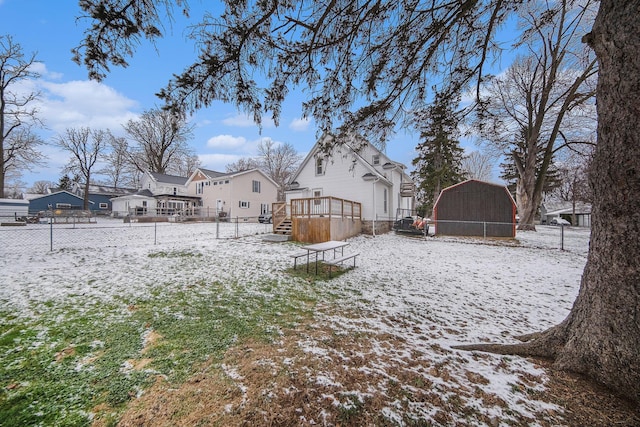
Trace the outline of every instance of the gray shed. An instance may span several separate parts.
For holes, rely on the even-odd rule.
[[[499,237],[515,237],[516,225],[516,204],[508,189],[504,186],[476,180],[468,180],[442,190],[435,204],[434,209],[435,235]]]

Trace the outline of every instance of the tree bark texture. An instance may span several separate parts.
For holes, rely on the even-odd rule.
[[[586,375],[635,401],[640,403],[640,0],[602,0],[592,33],[584,38],[596,52],[600,66],[597,94],[598,124],[598,141],[590,175],[593,196],[591,238],[587,263],[583,274],[579,294],[569,315],[562,323],[544,332],[524,337],[525,343],[504,346],[488,344],[457,347],[501,353],[548,357],[555,359],[554,367]]]
[[[566,323],[568,332],[565,344],[557,356],[555,364],[558,368],[583,373],[635,400],[640,400],[640,0],[603,0],[592,31],[588,39],[599,60],[599,78],[597,91],[598,141],[589,181],[594,193],[590,248],[579,294]]]

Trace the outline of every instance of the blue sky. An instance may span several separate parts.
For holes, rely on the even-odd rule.
[[[48,127],[43,133],[44,140],[50,142],[67,128],[86,126],[97,129],[111,129],[115,134],[123,135],[122,125],[130,119],[134,119],[144,111],[162,105],[154,94],[164,87],[172,75],[180,73],[196,56],[195,46],[185,40],[183,24],[180,20],[165,32],[169,35],[154,47],[143,42],[127,68],[113,68],[102,84],[88,80],[86,69],[71,61],[71,49],[79,44],[88,22],[76,19],[80,11],[76,0],[0,0],[0,33],[11,35],[27,56],[36,51],[41,80],[32,83],[43,95],[40,116]],[[241,158],[255,155],[257,145],[262,138],[291,143],[301,155],[305,155],[317,139],[314,121],[300,120],[302,97],[293,95],[284,104],[280,124],[277,128],[268,120],[264,121],[262,133],[249,118],[237,111],[233,105],[217,103],[211,108],[197,112],[190,120],[195,126],[194,137],[190,143],[205,168],[224,171],[226,165]],[[42,151],[47,157],[47,165],[32,172],[25,171],[22,178],[29,188],[37,180],[58,181],[69,156],[51,146],[45,146]],[[401,130],[387,145],[387,153],[389,157],[410,167],[417,138]],[[190,4],[196,14],[203,3],[193,0]]]

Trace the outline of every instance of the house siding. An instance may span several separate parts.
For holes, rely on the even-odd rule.
[[[227,216],[255,220],[262,213],[261,209],[263,204],[270,212],[272,204],[277,200],[277,187],[274,182],[258,170],[253,170],[234,174],[228,174],[215,177],[210,177],[200,171],[196,171],[190,179],[187,187],[190,195],[201,197],[203,216],[210,212],[210,216],[217,215],[218,210],[225,212]],[[260,192],[253,192],[253,181],[260,182]],[[201,194],[197,194],[198,183],[204,183]],[[247,202],[249,207],[240,207],[241,202]],[[220,200],[220,206],[217,205]]]
[[[55,210],[58,204],[66,204],[72,206],[66,209],[82,210],[83,206],[83,199],[80,197],[65,191],[55,193],[35,198],[29,201],[29,213],[35,214],[41,211],[47,211],[50,207]]]
[[[362,203],[362,215],[363,221],[392,221],[395,216],[396,209],[403,207],[400,195],[400,182],[410,181],[407,175],[395,168],[391,169],[384,169],[383,165],[391,161],[386,156],[369,145],[365,145],[359,153],[360,159],[349,147],[343,146],[335,147],[329,156],[325,157],[324,168],[324,173],[320,175],[316,174],[316,159],[319,154],[314,155],[298,172],[294,180],[304,188],[287,192],[287,201],[296,198],[314,197],[314,190],[320,190],[323,196],[331,196]],[[381,178],[376,182],[363,180],[363,175],[370,173],[372,167],[389,182]],[[372,159],[374,155],[379,155],[380,160],[378,165],[372,165]],[[384,193],[387,189],[386,212]],[[409,209],[411,204],[407,200],[406,204]],[[370,164],[365,165],[362,160]]]

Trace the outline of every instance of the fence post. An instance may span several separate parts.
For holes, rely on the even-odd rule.
[[[157,243],[157,222],[154,222],[154,245],[158,244]]]
[[[564,224],[561,224],[561,250],[564,251]]]
[[[486,239],[487,235],[486,229],[487,223],[485,222],[487,221],[483,222],[483,239]]]
[[[239,218],[237,215],[236,219],[235,234],[235,238],[238,238],[239,236]]]
[[[49,218],[50,220],[50,251],[53,251],[53,215]]]
[[[219,232],[220,224],[219,215],[216,215],[215,219],[216,225],[216,239],[219,239]]]

